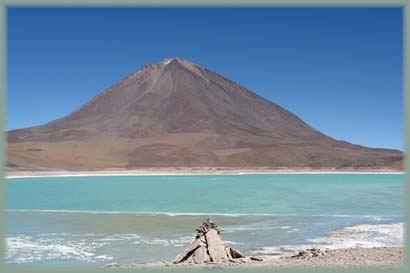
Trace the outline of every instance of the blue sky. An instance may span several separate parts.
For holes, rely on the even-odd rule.
[[[159,9],[151,8],[105,9],[83,8],[58,9],[36,8],[8,8],[7,111],[7,130],[43,124],[68,114],[114,83],[150,63],[159,63],[163,58],[179,56],[204,66],[236,82],[291,111],[315,128],[332,137],[367,146],[403,149],[402,22],[402,10],[398,8],[292,8],[234,9],[230,8],[214,9]]]

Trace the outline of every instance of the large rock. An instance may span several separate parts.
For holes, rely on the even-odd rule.
[[[225,246],[223,242],[220,238],[216,230],[214,229],[210,229],[206,234],[206,239],[208,247],[208,250],[211,261],[218,263],[222,262],[226,262],[229,261],[229,256],[228,256],[226,251],[225,250]]]
[[[191,246],[186,249],[178,255],[176,256],[178,257],[174,258],[173,263],[180,263],[188,260],[188,258],[192,256],[197,249],[200,248],[202,242],[198,237],[191,245]]]
[[[194,263],[199,264],[206,263],[210,262],[210,258],[207,252],[207,250],[206,246],[201,246],[195,251],[193,259]]]

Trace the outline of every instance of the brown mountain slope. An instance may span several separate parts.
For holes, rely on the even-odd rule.
[[[181,58],[164,59],[160,64],[149,65],[114,85],[71,114],[42,126],[16,130],[8,132],[8,166],[42,167],[57,169],[80,170],[114,167],[171,166],[290,167],[367,167],[382,168],[386,167],[401,168],[403,155],[399,151],[384,149],[372,149],[335,140],[315,130],[291,113],[227,79],[209,70]]]

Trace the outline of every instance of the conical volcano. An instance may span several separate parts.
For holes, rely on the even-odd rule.
[[[206,166],[235,167],[281,167],[342,168],[346,167],[361,168],[401,168],[403,155],[400,151],[385,149],[372,149],[333,139],[314,129],[290,112],[216,73],[182,58],[169,58],[157,64],[150,64],[115,84],[69,115],[41,126],[8,131],[8,167],[13,168],[19,167],[76,170],[86,170],[111,168],[162,167],[202,167]]]

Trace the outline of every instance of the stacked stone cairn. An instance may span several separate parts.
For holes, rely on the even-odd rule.
[[[228,246],[226,246],[219,236],[223,230],[208,218],[208,219],[195,229],[197,233],[194,242],[186,249],[175,258],[172,262],[175,264],[187,263],[185,264],[213,264],[240,263],[244,262],[245,258],[239,251]]]

